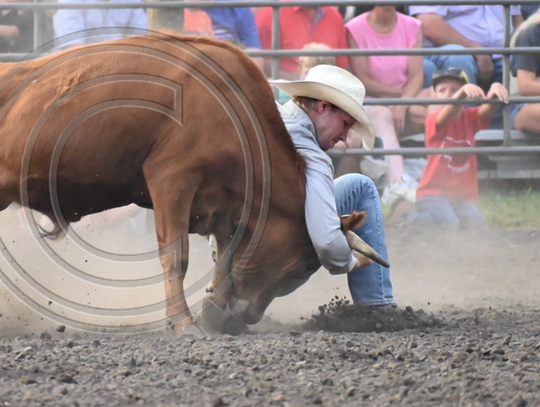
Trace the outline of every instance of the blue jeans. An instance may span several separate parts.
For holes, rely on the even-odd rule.
[[[348,174],[338,178],[334,181],[337,210],[340,216],[357,211],[365,211],[367,216],[365,221],[361,227],[354,231],[360,237],[384,258],[388,259],[383,220],[379,200],[379,194],[372,180],[362,174]],[[380,305],[391,304],[396,302],[393,296],[389,269],[374,262],[371,265],[351,271],[348,275],[348,283],[353,302],[368,305]]]
[[[469,83],[477,84],[478,72],[477,66],[474,58],[470,55],[429,55],[424,57],[423,61],[424,73],[424,83],[423,87],[430,87],[431,85],[433,74],[438,71],[445,71],[449,69],[454,68],[462,70],[467,76]],[[494,81],[498,82],[502,82],[502,58],[493,59],[495,76]],[[462,45],[450,44],[440,47],[440,49],[465,49]]]
[[[433,196],[425,196],[417,198],[415,205],[416,211],[407,215],[408,222],[427,225],[432,224],[454,230],[463,229],[478,229],[483,227],[485,223],[484,217],[474,204],[466,201],[449,199],[445,197],[432,195]]]

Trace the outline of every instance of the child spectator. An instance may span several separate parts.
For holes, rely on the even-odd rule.
[[[309,70],[314,67],[320,65],[336,65],[336,56],[300,56],[299,59],[299,76],[301,80],[304,80]],[[328,45],[321,43],[313,42],[305,45],[302,49],[305,50],[329,50],[331,49]]]
[[[298,73],[300,80],[304,80],[309,70],[314,67],[320,65],[336,65],[336,58],[333,56],[300,56],[299,59],[299,73]],[[302,49],[305,50],[330,50],[331,48],[326,45],[321,43],[317,43],[313,42],[305,45]],[[278,89],[278,100],[283,103],[286,101],[291,99],[290,96],[285,93],[280,89]],[[340,143],[344,145],[341,141]]]
[[[484,224],[483,216],[473,203],[478,199],[477,170],[476,155],[457,154],[453,155],[429,155],[427,164],[416,193],[416,212],[406,214],[407,223],[417,222],[423,224],[432,224],[453,229],[481,228]],[[489,104],[473,107],[452,104],[441,106],[431,105],[426,120],[426,147],[430,148],[475,147],[475,133],[488,127],[488,120],[493,111],[494,105]],[[483,90],[476,85],[467,82],[464,72],[455,68],[434,75],[432,82],[436,99],[446,98],[461,99],[465,98],[488,99],[495,97],[504,102],[508,103],[508,92],[499,82],[492,84],[486,96]]]
[[[0,10],[0,53],[7,53],[30,52],[33,50],[33,30],[34,20],[32,11],[16,10]],[[1,0],[0,3],[8,3],[17,2],[17,0]]]

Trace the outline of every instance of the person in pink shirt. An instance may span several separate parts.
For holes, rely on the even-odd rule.
[[[423,77],[423,65],[421,56],[372,56],[366,57],[356,56],[350,58],[351,72],[365,84],[368,97],[399,98],[430,97],[430,88],[422,91]],[[354,48],[378,50],[383,49],[401,49],[420,48],[422,44],[420,21],[396,11],[395,6],[375,6],[373,9],[349,21],[346,25],[348,46]],[[369,106],[368,110],[373,120],[377,136],[383,140],[385,148],[394,149],[399,148],[399,136],[423,132],[423,128],[426,111],[425,107],[398,105],[389,107],[383,106]],[[381,197],[382,204],[391,206],[401,198],[414,202],[417,182],[405,173],[403,156],[392,155],[388,157],[387,185]]]

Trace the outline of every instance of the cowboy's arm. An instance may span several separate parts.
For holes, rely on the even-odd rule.
[[[356,259],[353,254],[340,227],[340,222],[336,208],[331,170],[327,173],[316,168],[323,164],[316,155],[305,157],[307,165],[306,172],[306,195],[305,212],[307,229],[321,264],[332,274],[341,274],[350,272],[356,265]]]

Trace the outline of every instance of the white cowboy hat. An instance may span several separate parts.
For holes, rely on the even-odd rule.
[[[269,82],[293,98],[299,96],[307,97],[315,99],[329,102],[351,115],[357,121],[350,129],[355,132],[361,137],[363,146],[368,150],[372,150],[375,142],[375,131],[370,116],[362,106],[365,96],[365,88],[362,82],[356,77],[344,69],[331,65],[317,65],[309,70],[305,80],[290,81],[284,80],[270,80]]]

